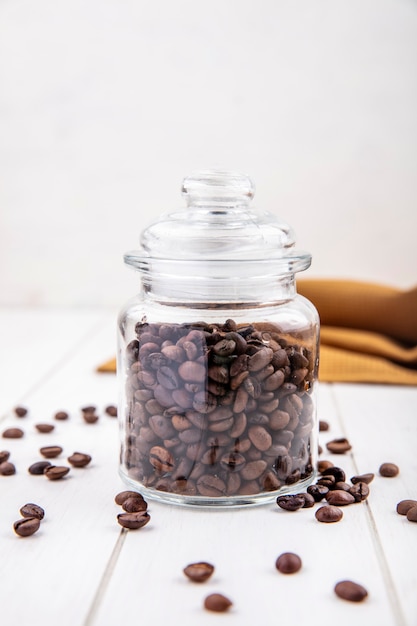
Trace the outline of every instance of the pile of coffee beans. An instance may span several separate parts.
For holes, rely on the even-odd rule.
[[[136,530],[141,528],[147,524],[151,519],[147,509],[148,509],[148,505],[146,501],[140,493],[133,491],[126,490],[119,493],[115,496],[115,503],[123,508],[124,512],[117,515],[117,521],[123,528],[131,530]]]
[[[218,497],[256,494],[273,491],[311,477],[317,444],[315,437],[315,409],[312,396],[316,373],[316,366],[311,349],[287,337],[272,323],[263,323],[238,326],[232,319],[222,324],[161,324],[137,323],[136,336],[125,348],[127,414],[125,418],[125,436],[122,446],[122,464],[129,477],[148,488],[189,496]]]
[[[399,502],[396,508],[397,513],[401,515],[406,516],[407,520],[413,522],[417,522],[417,500],[407,499]]]
[[[6,450],[2,450],[4,451],[0,451],[0,476],[8,476],[12,475],[16,473],[16,468],[14,464],[10,460],[10,452]]]

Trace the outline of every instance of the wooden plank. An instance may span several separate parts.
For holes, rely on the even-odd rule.
[[[357,385],[336,385],[335,390],[338,407],[343,419],[343,428],[352,443],[356,472],[375,472],[375,478],[371,486],[370,511],[369,524],[373,531],[372,536],[379,554],[381,570],[386,578],[387,592],[393,599],[398,598],[405,623],[412,625],[416,624],[417,608],[417,574],[415,565],[417,558],[416,525],[396,513],[396,504],[403,499],[417,499],[417,421],[416,417],[417,387]],[[383,462],[393,462],[399,466],[400,474],[394,478],[385,478],[379,475],[378,469]]]

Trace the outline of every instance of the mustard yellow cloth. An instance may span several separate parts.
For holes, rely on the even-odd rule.
[[[417,286],[409,290],[402,290],[387,286],[357,281],[325,279],[306,279],[297,281],[297,290],[314,304],[319,311],[321,323],[320,358],[319,379],[324,382],[354,382],[417,385]],[[115,372],[117,361],[113,358],[100,365],[97,369],[101,372]]]

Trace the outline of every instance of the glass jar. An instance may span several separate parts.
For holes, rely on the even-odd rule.
[[[249,206],[255,190],[249,177],[232,172],[206,170],[185,178],[182,188],[188,207],[163,216],[141,233],[141,249],[125,254],[125,262],[140,272],[141,290],[120,313],[118,324],[118,374],[120,389],[119,421],[121,437],[120,474],[128,486],[152,499],[185,505],[224,506],[257,504],[274,500],[278,495],[303,491],[315,479],[318,436],[316,410],[319,328],[318,312],[310,302],[296,293],[295,273],[310,267],[311,254],[294,251],[294,236],[290,227],[268,212],[257,212]]]

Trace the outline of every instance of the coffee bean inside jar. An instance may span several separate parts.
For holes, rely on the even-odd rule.
[[[252,504],[275,500],[278,494],[302,491],[314,480],[318,430],[315,401],[318,360],[318,315],[313,305],[296,293],[294,273],[310,266],[311,255],[292,250],[295,241],[291,229],[271,214],[258,214],[248,207],[254,191],[248,177],[222,172],[204,172],[184,180],[183,188],[189,205],[187,211],[166,215],[142,233],[141,250],[126,254],[125,262],[141,272],[142,292],[129,302],[119,316],[119,348],[118,371],[121,388],[121,399],[118,411],[121,428],[120,472],[129,486],[157,499],[183,504],[218,505]]]

